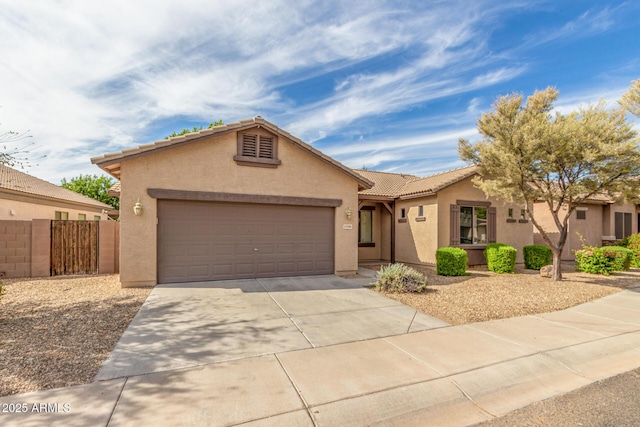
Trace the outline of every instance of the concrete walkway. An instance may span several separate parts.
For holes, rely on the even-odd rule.
[[[170,366],[151,366],[152,373],[108,379],[81,386],[0,398],[0,410],[10,403],[26,403],[27,413],[0,413],[0,425],[134,425],[138,426],[209,425],[294,426],[431,425],[464,426],[491,419],[532,403],[574,390],[598,380],[640,367],[640,287],[559,312],[459,326],[442,327],[336,344],[318,346],[314,343],[331,329],[339,329],[350,322],[331,324],[327,321],[328,329],[314,337],[310,329],[308,343],[297,350],[291,338],[283,338],[283,348],[264,347],[262,355],[239,357],[232,345],[227,360],[219,359],[217,347],[199,349],[185,348],[184,362],[199,365],[174,368]],[[141,339],[136,346],[127,342],[117,351],[127,351],[133,359],[129,365],[136,365],[143,355]],[[58,405],[61,412],[68,403],[69,412],[47,413],[33,412],[33,404]],[[101,370],[103,376],[117,375],[127,365],[122,357],[110,375]],[[283,305],[287,320],[297,325],[295,316]],[[206,363],[200,364],[198,355],[208,358]],[[316,315],[305,311],[300,317]],[[281,289],[282,293],[299,292]],[[290,301],[294,308],[297,296]],[[300,334],[307,336],[303,326]],[[158,358],[163,349],[157,348]]]

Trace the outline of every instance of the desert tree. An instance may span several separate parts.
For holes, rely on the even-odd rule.
[[[626,116],[622,105],[610,109],[602,100],[599,104],[584,106],[566,115],[554,110],[553,105],[559,93],[553,88],[536,92],[525,101],[520,93],[497,97],[491,112],[482,114],[477,127],[483,139],[475,144],[461,138],[458,148],[462,159],[477,166],[478,175],[473,182],[488,195],[524,205],[529,218],[553,253],[553,280],[562,280],[561,255],[567,238],[569,218],[578,205],[598,196],[608,196],[616,199],[636,197],[640,188],[640,156],[637,145],[637,136]],[[557,238],[553,240],[550,232],[541,226],[536,216],[542,206],[549,210],[557,229]]]
[[[640,79],[639,79],[632,82],[628,90],[622,97],[620,101],[620,105],[636,116],[640,117]]]

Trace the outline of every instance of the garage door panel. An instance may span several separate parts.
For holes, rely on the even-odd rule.
[[[298,243],[300,244],[296,245],[297,253],[302,254],[300,255],[309,254],[313,254],[314,252],[314,245],[311,243]]]
[[[232,254],[234,251],[234,245],[230,243],[218,243],[211,245],[211,254],[214,256],[222,256],[228,254]]]
[[[235,263],[235,272],[240,275],[253,274],[255,270],[255,267],[254,263]]]
[[[232,263],[219,263],[221,264],[217,264],[213,265],[212,270],[212,275],[216,277],[223,277],[232,276],[234,273],[234,267]]]
[[[191,256],[207,256],[210,252],[210,246],[208,243],[200,244],[194,243],[192,244],[187,246],[187,253]]]
[[[196,264],[194,265],[190,265],[188,268],[188,273],[190,277],[207,277],[209,274],[209,268],[208,264]]]
[[[295,253],[295,244],[291,243],[279,243],[277,247],[277,252],[282,255],[291,255]]]
[[[193,202],[158,200],[158,274],[160,283],[175,283],[204,280],[220,280],[236,278],[269,277],[333,273],[334,227],[334,208],[326,208],[210,202]]]
[[[237,255],[251,255],[253,256],[255,252],[255,245],[251,244],[235,244],[231,253]]]

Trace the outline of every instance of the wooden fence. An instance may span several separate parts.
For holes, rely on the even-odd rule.
[[[99,222],[93,221],[55,220],[51,222],[51,276],[74,274],[98,274],[98,238]]]
[[[0,220],[0,277],[40,277],[65,274],[113,274],[119,272],[119,221],[55,221],[48,219],[34,219],[30,221]]]

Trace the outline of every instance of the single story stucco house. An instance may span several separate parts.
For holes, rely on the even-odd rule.
[[[120,207],[121,234],[120,277],[122,286],[153,286],[159,283],[322,274],[350,274],[358,269],[358,192],[374,185],[369,180],[262,118],[257,117],[93,158],[92,162],[121,182]]]
[[[637,204],[626,202],[617,202],[607,196],[602,195],[592,197],[582,204],[577,206],[568,219],[567,238],[562,254],[562,259],[568,261],[575,260],[575,251],[581,249],[583,244],[590,246],[600,246],[604,244],[612,244],[632,234],[640,232],[640,210]],[[534,207],[537,221],[553,239],[557,239],[559,234],[550,211],[545,202],[538,202]],[[538,231],[534,228],[534,242],[538,244],[546,244]],[[564,215],[566,210],[559,212]]]
[[[111,206],[22,172],[0,164],[0,220],[15,220],[28,221],[33,219],[92,220],[104,220],[108,219],[107,213],[114,210]]]
[[[420,178],[408,175],[358,170],[360,174],[376,184],[372,188],[359,192],[361,220],[359,238],[359,257],[361,261],[378,259],[417,264],[435,264],[436,249],[453,245],[467,250],[470,265],[486,264],[483,252],[487,244],[499,242],[514,246],[518,251],[517,262],[523,262],[522,247],[533,243],[532,225],[526,217],[522,206],[504,203],[500,200],[489,198],[473,184],[472,179],[477,174],[474,165]]]
[[[522,247],[534,243],[534,227],[521,206],[488,197],[471,182],[477,170],[470,166],[425,177],[348,168],[275,125],[259,117],[224,125],[93,158],[92,162],[119,180],[109,194],[120,196],[121,212],[120,280],[123,287],[214,280],[324,274],[353,274],[362,261],[383,261],[434,265],[437,248],[455,246],[467,250],[470,265],[486,264],[483,251],[488,243],[498,242],[512,245],[518,250],[517,262],[523,263]],[[589,215],[609,234],[605,217],[618,219],[619,211],[600,203],[602,213]],[[626,228],[627,211],[621,217]],[[638,227],[633,218],[630,227]]]

